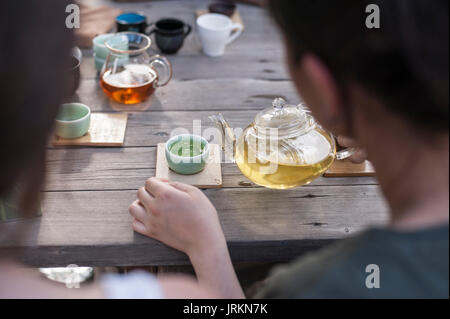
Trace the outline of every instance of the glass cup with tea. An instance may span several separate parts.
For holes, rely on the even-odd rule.
[[[150,38],[144,34],[133,32],[119,32],[104,43],[109,52],[100,74],[100,84],[105,94],[117,102],[124,104],[135,104],[143,102],[153,94],[156,88],[167,85],[172,77],[172,67],[169,61],[165,57],[158,55],[150,57],[147,51],[151,44]]]

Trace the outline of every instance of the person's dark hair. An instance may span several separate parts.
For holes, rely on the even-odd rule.
[[[70,49],[73,44],[72,31],[66,28],[65,23],[67,2],[63,0],[29,0],[22,2],[14,0],[7,0],[1,2],[0,25],[0,68],[1,72],[0,87],[0,197],[5,196],[20,182],[22,192],[21,205],[22,213],[29,213],[35,206],[43,183],[45,152],[46,145],[58,108],[69,85],[67,76],[70,65]]]
[[[432,129],[448,131],[449,125],[449,4],[448,0],[425,1],[421,0],[375,0],[371,1],[351,0],[340,1],[332,0],[304,0],[300,1],[282,0],[270,0],[268,5],[272,14],[286,36],[292,55],[298,63],[304,53],[312,53],[319,57],[327,66],[345,93],[346,84],[352,81],[361,85],[370,93],[378,97],[392,110],[404,115],[415,123]],[[366,6],[373,3],[380,7],[380,29],[366,27]]]

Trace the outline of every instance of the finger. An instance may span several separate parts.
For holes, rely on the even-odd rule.
[[[182,183],[180,182],[171,182],[170,185],[179,190],[185,192],[191,192],[196,190],[197,188],[191,185]]]
[[[358,147],[358,145],[355,139],[349,137],[343,136],[338,136],[338,143],[340,146],[347,147]]]
[[[145,206],[143,205],[139,199],[138,198],[135,202],[139,205],[145,208]]]
[[[144,221],[148,216],[145,208],[136,200],[135,202],[134,202],[130,205],[128,210],[131,216],[140,221]]]
[[[351,162],[352,162],[357,164],[362,163],[367,159],[367,155],[364,149],[358,149],[350,158]]]
[[[145,209],[148,213],[153,213],[156,211],[155,198],[150,194],[147,191],[144,187],[142,187],[138,190],[137,197],[141,205],[143,205]]]
[[[145,225],[141,222],[135,219],[134,218],[132,225],[133,230],[144,235],[146,235],[147,231]]]
[[[173,189],[167,182],[164,182],[156,178],[152,177],[153,178],[148,179],[145,184],[145,188],[149,193],[155,197],[164,197],[164,195],[169,193],[174,190]]]
[[[169,183],[169,180],[164,178],[156,178],[159,180],[166,183]]]

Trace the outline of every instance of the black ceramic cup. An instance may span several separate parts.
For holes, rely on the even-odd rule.
[[[161,52],[167,54],[176,54],[183,45],[184,41],[191,31],[191,26],[187,24],[180,20],[172,18],[166,18],[157,21],[153,26],[153,29],[148,33],[150,34],[155,33],[155,37],[156,43]]]
[[[68,77],[68,86],[64,94],[64,98],[68,98],[74,95],[79,87],[80,79],[80,67],[82,59],[82,52],[78,47],[74,47],[71,51],[70,60],[70,66],[67,71]]]

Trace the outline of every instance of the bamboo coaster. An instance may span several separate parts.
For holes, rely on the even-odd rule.
[[[124,145],[125,132],[127,124],[128,114],[126,113],[92,113],[90,127],[88,133],[79,138],[69,139],[62,138],[55,135],[52,142],[53,146],[79,146],[112,147],[119,147]]]
[[[329,169],[325,172],[324,177],[335,177],[358,176],[375,176],[375,171],[373,165],[368,161],[359,164],[355,164],[348,160],[335,160]]]
[[[193,175],[181,175],[171,170],[168,166],[165,154],[165,143],[159,143],[157,147],[156,177],[166,179],[172,182],[176,181],[202,188],[218,188],[222,187],[222,178],[220,158],[220,147],[216,144],[209,144],[210,148],[210,154],[208,162],[203,171]]]
[[[232,16],[229,18],[231,19],[233,23],[241,24],[243,28],[242,29],[243,32],[245,30],[245,26],[242,19],[240,14],[238,10],[236,9]],[[198,17],[204,14],[209,13],[209,10],[197,10],[196,15],[197,13],[197,17]]]

